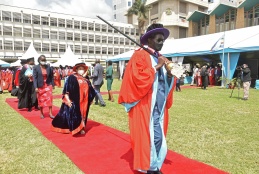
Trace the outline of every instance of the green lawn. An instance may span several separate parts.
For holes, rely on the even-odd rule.
[[[249,101],[237,100],[238,90],[234,90],[232,98],[229,98],[232,90],[213,87],[205,91],[200,89],[184,89],[180,92],[174,92],[174,102],[173,106],[170,110],[170,122],[167,140],[169,149],[173,150],[190,158],[195,159],[229,172],[235,174],[254,174],[259,173],[259,109],[259,90],[251,89]],[[39,131],[26,120],[10,108],[4,101],[11,95],[7,93],[0,95],[1,110],[0,111],[0,121],[1,125],[0,132],[0,173],[82,173],[61,151],[44,137],[43,137]],[[104,107],[92,105],[88,118],[128,133],[128,119],[123,107],[115,102],[108,102],[107,95],[103,95],[108,106]],[[113,90],[119,90],[121,81],[114,80]],[[53,104],[60,106],[60,99],[56,99]],[[61,93],[61,89],[59,88],[54,91],[56,95]],[[106,91],[106,86],[103,86],[102,91]],[[240,89],[240,97],[244,94]],[[116,101],[119,95],[115,95]]]

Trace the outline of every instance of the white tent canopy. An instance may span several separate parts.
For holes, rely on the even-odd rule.
[[[33,45],[33,43],[32,41],[28,49],[22,56],[20,59],[26,59],[34,57],[35,64],[38,64],[38,57],[40,56],[35,49]]]
[[[107,61],[111,60],[112,61],[118,61],[129,60],[133,54],[135,50],[131,50],[126,52],[125,52],[121,54],[115,56],[111,58],[108,58]]]
[[[224,53],[243,52],[259,50],[259,41],[258,43],[259,35],[259,26],[249,27],[240,29],[232,30],[224,32],[206,35],[200,36],[181,39],[169,40],[171,39],[165,41],[163,49],[161,51],[162,54],[167,57],[190,56],[197,55],[218,54],[223,52],[223,48],[213,51],[210,50],[216,42],[225,34],[224,42]]]
[[[11,67],[20,66],[21,66],[21,60],[19,58],[18,60],[10,64]]]
[[[10,64],[4,61],[0,60],[0,65],[3,67],[10,67]]]
[[[83,62],[81,61],[80,61],[78,57],[75,56],[70,47],[69,45],[66,49],[66,50],[63,56],[61,56],[61,58],[51,66],[60,66],[58,65],[65,66],[73,66],[77,63]]]
[[[259,50],[259,26],[254,26],[252,27],[248,27],[240,29],[232,30],[224,32],[211,34],[207,35],[192,37],[180,39],[168,39],[166,40],[162,49],[160,52],[163,55],[167,57],[172,57],[191,56],[198,55],[215,54],[219,54],[223,52],[223,49],[216,50],[211,52],[211,49],[216,42],[225,34],[224,43],[224,53],[243,52]],[[106,60],[119,61],[129,60],[135,50],[132,50],[127,52],[120,54]]]

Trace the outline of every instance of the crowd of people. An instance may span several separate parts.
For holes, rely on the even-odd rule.
[[[195,83],[197,87],[200,87],[205,90],[207,89],[208,85],[219,85],[221,82],[222,70],[220,65],[218,64],[217,66],[211,65],[210,66],[207,64],[203,64],[203,66],[200,66],[200,64],[196,64],[195,66],[194,64],[193,71],[191,85],[192,87]]]
[[[48,115],[52,120],[52,130],[57,132],[66,133],[70,133],[74,135],[78,133],[85,134],[85,128],[91,103],[95,99],[95,104],[103,107],[107,106],[100,92],[100,89],[104,83],[104,69],[98,58],[96,60],[93,73],[91,76],[88,71],[89,67],[84,64],[86,63],[79,63],[72,67],[68,66],[64,67],[52,67],[46,60],[46,56],[42,55],[37,59],[37,65],[35,65],[35,61],[33,57],[25,60],[21,60],[21,65],[4,69],[1,67],[0,76],[0,92],[3,93],[3,90],[6,90],[18,98],[18,109],[26,109],[30,113],[33,109],[39,112],[40,118],[44,119],[46,115],[44,112],[44,108],[48,108]],[[62,87],[61,80],[64,80],[64,85],[62,95],[62,104],[60,110],[56,116],[52,114],[53,98],[53,89]],[[108,100],[114,103],[114,99],[112,93],[113,71],[112,62],[108,62],[108,67],[106,71],[105,79],[107,80]]]

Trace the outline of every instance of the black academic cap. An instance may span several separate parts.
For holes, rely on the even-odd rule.
[[[27,63],[27,60],[25,59],[20,59],[21,61],[22,66],[23,65]]]
[[[27,57],[26,62],[34,61],[34,57],[30,57],[32,58],[28,58]]]

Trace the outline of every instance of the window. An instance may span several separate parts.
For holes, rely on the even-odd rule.
[[[32,15],[33,24],[40,24],[40,16],[38,15]]]
[[[59,52],[65,52],[66,48],[66,45],[64,44],[59,44]]]
[[[131,7],[131,1],[128,1],[128,7]]]
[[[124,45],[124,38],[120,38],[120,45]]]
[[[5,21],[12,21],[11,16],[11,12],[6,11],[2,11],[2,20]]]
[[[75,50],[74,52],[77,53],[81,53],[81,46],[80,45],[76,45],[74,46]]]
[[[179,9],[180,13],[186,14],[187,12],[187,4],[183,2],[180,2],[180,11]]]
[[[107,47],[102,47],[102,54],[107,54]]]
[[[80,41],[80,33],[74,33],[74,40],[76,41]]]
[[[31,42],[24,42],[24,49],[22,50],[28,50],[29,46],[30,46]]]
[[[73,33],[69,32],[67,32],[67,40],[73,40]]]
[[[125,33],[127,36],[128,34],[129,36],[130,30],[129,28],[125,28]]]
[[[57,18],[50,18],[50,26],[54,26],[57,27]]]
[[[111,33],[112,33],[114,29],[112,27],[108,26],[108,32]]]
[[[58,19],[58,27],[65,27],[65,19]]]
[[[51,44],[51,52],[58,52],[58,44],[52,43]]]
[[[125,45],[130,45],[130,40],[126,38],[125,41]]]
[[[88,30],[94,30],[94,24],[92,23],[88,23]]]
[[[23,37],[31,37],[32,36],[31,33],[31,28],[23,28]]]
[[[12,36],[12,27],[10,26],[3,26],[3,35],[6,36]]]
[[[59,31],[59,40],[65,40],[65,32]]]
[[[95,54],[101,54],[101,47],[95,47]]]
[[[109,36],[108,37],[108,42],[109,44],[113,44],[113,37]]]
[[[118,55],[119,53],[119,48],[114,48],[114,55]]]
[[[14,36],[18,36],[22,37],[22,28],[19,27],[15,27],[13,28]]]
[[[21,22],[22,21],[21,18],[21,13],[19,13],[13,12],[13,22]]]
[[[89,42],[94,42],[94,35],[90,34],[89,37]]]
[[[81,29],[83,30],[87,30],[87,22],[81,22]]]
[[[118,37],[114,37],[114,44],[118,44],[119,42],[119,38]]]
[[[186,38],[187,36],[187,29],[182,27],[179,27],[179,38]]]
[[[80,21],[74,21],[74,29],[80,29]]]
[[[113,55],[113,48],[108,48],[108,53],[109,55]]]
[[[49,52],[49,45],[51,44],[47,43],[42,43],[42,52]]]
[[[22,51],[23,50],[22,41],[15,41],[14,44],[14,50],[17,50]]]
[[[95,43],[100,43],[101,40],[101,36],[99,35],[95,35]]]
[[[31,15],[29,14],[23,14],[23,23],[27,23],[31,24]]]
[[[41,17],[41,24],[44,25],[49,26],[49,17]]]
[[[73,28],[73,24],[72,20],[66,20],[66,27],[69,28]]]
[[[0,50],[4,49],[3,48],[2,44],[2,40],[0,40]]]
[[[101,26],[99,25],[101,24],[96,24],[95,22],[95,31],[100,31]]]
[[[107,32],[107,25],[102,25],[102,32]]]
[[[120,54],[124,53],[124,48],[120,48],[119,51],[120,49]]]
[[[114,10],[116,10],[116,5],[114,5]]]
[[[4,50],[13,50],[13,42],[11,41],[5,40],[4,43]]]
[[[107,36],[102,36],[102,43],[105,44],[107,43]]]
[[[42,30],[42,38],[45,39],[49,39],[49,30]]]
[[[114,19],[116,19],[116,14],[114,14]]]
[[[88,53],[88,49],[86,48],[89,48],[85,45],[82,45],[82,53]]]
[[[42,52],[41,51],[41,43],[39,42],[34,42],[33,44],[36,51]]]
[[[81,36],[82,40],[82,41],[86,41],[87,43],[87,34],[83,34],[82,32],[82,38]]]
[[[135,29],[133,28],[131,28],[131,35],[135,35]]]
[[[40,29],[33,29],[33,37],[36,38],[41,38],[41,34]]]
[[[94,54],[94,47],[93,46],[89,46],[89,52],[90,54]]]
[[[58,39],[58,35],[57,31],[50,31],[50,38],[53,39]]]

